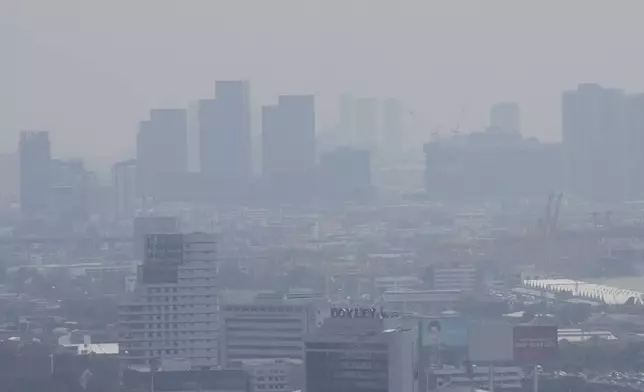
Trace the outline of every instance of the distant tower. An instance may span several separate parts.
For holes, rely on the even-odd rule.
[[[200,160],[201,172],[218,182],[219,188],[248,182],[252,175],[252,147],[250,101],[250,86],[248,81],[217,81],[215,85],[216,99],[201,100],[199,104]]]
[[[518,104],[514,102],[507,102],[505,103],[498,103],[493,105],[490,112],[490,128],[496,131],[508,133],[521,133],[520,124],[520,110]]]
[[[401,152],[402,144],[402,107],[399,101],[393,98],[389,98],[384,101],[383,106],[383,139],[384,143],[382,148],[390,157],[394,157]]]
[[[358,147],[369,149],[373,154],[376,150],[378,145],[378,101],[374,98],[359,98],[354,101],[355,107],[355,121],[356,143]]]
[[[19,150],[20,158],[20,197],[22,214],[27,217],[41,216],[47,214],[49,206],[51,193],[51,172],[52,168],[51,157],[51,149],[49,137],[49,133],[41,131],[25,131],[20,134]]]
[[[164,174],[175,173],[185,173],[188,169],[187,120],[187,112],[183,109],[152,109],[150,113],[150,120],[142,121],[137,136],[137,164],[138,172],[137,179],[141,196],[151,196],[157,182],[162,181]]]

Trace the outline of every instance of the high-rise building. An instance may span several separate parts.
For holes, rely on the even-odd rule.
[[[114,215],[117,221],[134,217],[136,211],[140,206],[139,199],[137,195],[137,165],[136,160],[129,160],[116,163],[112,169],[113,207]]]
[[[146,239],[149,235],[156,234],[175,234],[180,232],[180,223],[178,218],[170,216],[139,216],[134,219],[133,226],[133,241],[135,245],[135,257],[140,260],[144,259],[146,246]]]
[[[316,312],[315,301],[285,299],[280,296],[265,298],[258,296],[249,301],[245,301],[241,298],[226,299],[226,303],[222,307],[221,327],[222,339],[221,354],[222,364],[231,365],[237,362],[248,359],[276,359],[285,358],[302,360],[304,356],[303,344],[305,335],[312,332],[316,326]]]
[[[283,176],[293,176],[310,175],[316,166],[315,113],[314,96],[280,96],[278,105],[263,107],[262,131],[263,137],[263,177],[271,178]]]
[[[0,154],[0,174],[2,189],[0,192],[0,211],[8,209],[15,203],[19,203],[19,191],[20,175],[18,154],[14,153],[8,154]]]
[[[187,121],[187,112],[183,109],[152,109],[150,113],[150,120],[141,122],[139,131],[137,135],[137,159],[139,192],[141,196],[154,196],[155,190],[159,187],[158,183],[165,180],[163,175],[181,173],[186,173],[188,168]]]
[[[121,327],[120,344],[120,351],[125,360],[133,364],[145,364],[153,366],[167,359],[181,359],[188,360],[194,369],[217,367],[219,363],[217,264],[215,240],[213,235],[201,233],[189,234],[154,234],[147,237],[144,263],[139,266],[136,287],[132,298],[120,305],[119,318]]]
[[[498,103],[493,105],[490,111],[490,128],[495,131],[510,133],[521,133],[520,124],[520,110],[518,104],[514,102],[505,102],[503,103]]]
[[[342,392],[411,392],[418,391],[419,373],[419,349],[417,328],[400,328],[398,323],[390,326],[387,319],[356,317],[332,317],[325,320],[321,328],[305,340],[305,379],[307,392],[327,392],[331,391]]]
[[[339,125],[340,139],[344,141],[344,144],[350,145],[355,143],[355,124],[354,101],[350,95],[341,95],[339,103]]]
[[[20,134],[19,150],[20,158],[20,196],[21,210],[23,215],[32,217],[46,215],[50,206],[51,184],[51,147],[48,132],[40,131],[25,131]]]
[[[401,152],[402,144],[402,107],[399,101],[393,98],[388,98],[383,103],[383,149],[387,154],[389,156],[395,158]]]
[[[379,131],[378,126],[378,101],[374,98],[357,98],[354,102],[356,145],[361,148],[369,149],[373,153],[375,153],[378,146],[379,139],[378,136]]]
[[[309,95],[300,96],[280,96],[277,105],[263,107],[262,130],[262,148],[263,176],[272,191],[278,192],[279,196],[300,198],[312,190],[316,159],[315,110],[314,97]]]
[[[329,200],[363,200],[367,199],[371,192],[371,153],[367,150],[355,149],[348,147],[342,147],[333,151],[321,155],[319,170],[319,194]]]
[[[92,180],[92,174],[85,169],[84,163],[80,160],[72,160],[66,161],[55,159],[51,161],[51,201],[50,209],[52,216],[65,226],[74,223],[83,223],[88,219],[90,211],[90,203]]]
[[[562,101],[562,123],[563,145],[566,159],[568,189],[576,196],[589,200],[625,200],[630,196],[628,191],[631,186],[634,146],[631,141],[637,130],[630,124],[632,99],[621,90],[603,88],[596,84],[580,84],[576,90],[563,92]]]
[[[250,102],[250,86],[248,81],[217,81],[215,86],[216,94],[216,99],[208,99],[199,101],[200,157],[201,172],[213,179],[223,187],[227,186],[242,185],[250,180],[252,175],[252,148]]]

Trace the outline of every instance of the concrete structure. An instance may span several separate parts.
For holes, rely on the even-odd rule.
[[[283,178],[298,180],[312,175],[316,164],[315,111],[315,103],[314,96],[310,95],[294,96],[279,96],[278,105],[268,106],[263,107],[262,129],[263,143],[262,153],[263,165],[263,176],[271,181]]]
[[[259,296],[250,301],[245,301],[240,298],[233,300],[226,299],[226,303],[222,306],[221,323],[222,340],[221,354],[222,364],[229,364],[248,359],[303,359],[303,343],[305,335],[312,332],[316,326],[316,300],[296,299],[285,299],[281,296],[270,296],[263,298]]]
[[[518,104],[514,102],[506,102],[502,103],[498,103],[493,105],[490,111],[490,129],[496,132],[515,133],[521,133],[520,124],[520,110]]]
[[[425,275],[425,281],[433,290],[452,290],[471,291],[477,289],[482,282],[482,277],[478,268],[474,264],[468,263],[437,263],[427,267]]]
[[[378,146],[378,135],[379,131],[378,126],[378,101],[374,98],[357,98],[354,103],[355,113],[355,122],[356,144],[359,148],[365,148],[375,154]]]
[[[201,172],[216,181],[219,192],[227,186],[240,186],[246,183],[251,179],[252,171],[252,150],[250,104],[250,84],[246,81],[217,81],[215,85],[216,99],[200,100],[199,105],[200,163]]]
[[[143,196],[154,196],[162,186],[159,184],[167,179],[168,174],[186,173],[188,168],[187,147],[187,112],[183,109],[152,109],[150,113],[150,120],[142,121],[137,136],[137,159],[139,194]]]
[[[140,206],[140,200],[137,195],[137,165],[136,160],[129,160],[116,163],[112,169],[113,207],[114,216],[117,221],[134,217],[136,211]]]
[[[133,238],[135,249],[135,255],[139,260],[143,260],[146,252],[146,245],[147,237],[152,234],[174,234],[180,232],[179,219],[171,216],[141,216],[135,218],[133,223],[134,229]]]
[[[120,346],[121,354],[130,363],[154,364],[166,358],[182,358],[190,361],[193,368],[209,368],[217,366],[219,354],[217,269],[216,250],[214,236],[202,233],[190,234],[155,234],[148,236],[144,263],[139,267],[137,284],[133,297],[120,306],[119,314],[122,330]]]
[[[306,392],[313,392],[360,392],[369,391],[398,392],[409,392],[418,391],[419,374],[418,369],[418,332],[416,328],[396,328],[398,320],[385,320],[377,318],[328,318],[317,332],[307,338],[305,366],[306,370]]]
[[[242,360],[240,364],[242,369],[250,374],[251,384],[252,391],[292,392],[304,388],[304,368],[302,360],[286,359],[249,359],[247,360]]]
[[[458,302],[463,295],[463,291],[459,290],[402,290],[398,291],[387,291],[382,294],[383,305],[387,311],[406,313],[415,313],[423,315],[432,315],[441,314],[442,312],[454,310]]]
[[[31,217],[47,215],[50,201],[51,171],[51,147],[48,132],[40,131],[25,131],[20,134],[19,150],[20,158],[20,200],[22,215]]]
[[[402,110],[402,106],[398,100],[394,98],[384,99],[382,113],[383,135],[383,149],[390,158],[390,161],[395,158],[401,153],[403,145],[402,134],[403,121]]]
[[[429,371],[428,376],[428,381],[429,390],[438,389],[446,387],[470,387],[473,385],[477,388],[488,389],[490,384],[489,379],[490,369],[486,366],[474,366],[472,375],[468,374],[464,368],[446,367]],[[518,366],[497,366],[492,368],[495,389],[521,389],[524,376],[522,369]]]

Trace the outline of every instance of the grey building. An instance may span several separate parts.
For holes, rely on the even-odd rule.
[[[379,138],[378,115],[378,101],[374,98],[357,98],[354,102],[354,114],[356,141],[356,145],[361,148],[369,149],[373,153],[375,153],[378,147]]]
[[[200,167],[203,174],[216,181],[220,188],[233,185],[242,185],[250,181],[252,174],[252,149],[250,103],[250,86],[248,81],[217,81],[215,86],[216,98],[199,101]]]
[[[399,321],[376,318],[331,318],[325,320],[321,328],[305,340],[305,380],[307,392],[412,392],[419,391],[419,349],[417,328],[398,328]]]
[[[150,120],[142,121],[137,136],[137,159],[139,192],[141,196],[154,196],[156,191],[160,187],[159,183],[163,181],[166,174],[186,173],[188,168],[187,123],[187,112],[183,109],[152,109],[150,113]]]
[[[129,160],[116,163],[112,169],[113,208],[114,217],[117,221],[134,217],[136,211],[140,206],[139,199],[137,195],[137,165],[136,160]]]
[[[22,215],[31,217],[47,215],[50,203],[51,187],[51,147],[48,132],[40,131],[25,131],[20,134],[19,150],[20,158],[20,198]]]
[[[337,200],[341,201],[350,200],[361,200],[363,201],[369,197],[372,189],[371,184],[371,153],[367,150],[356,149],[348,147],[342,147],[330,152],[322,154],[320,159],[319,174],[319,194],[328,200]]]
[[[495,130],[500,132],[519,133],[521,132],[520,121],[520,110],[518,104],[514,102],[504,102],[502,103],[498,103],[493,105],[490,111],[490,127]]]
[[[280,96],[277,105],[265,106],[262,113],[262,150],[263,176],[271,189],[285,191],[290,195],[301,195],[311,189],[316,163],[315,106],[314,95],[293,95],[291,96]]]

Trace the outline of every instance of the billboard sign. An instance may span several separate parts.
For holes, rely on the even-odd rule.
[[[483,321],[470,327],[468,336],[469,340],[469,360],[476,362],[490,363],[503,362],[509,362],[514,359],[513,332],[513,327],[510,323],[487,321]]]
[[[468,324],[465,318],[458,317],[451,317],[439,319],[422,319],[420,327],[421,343],[423,347],[444,348],[454,348],[467,347],[468,343]]]
[[[513,344],[514,360],[521,363],[528,364],[541,364],[546,362],[556,356],[558,345],[557,326],[515,326],[513,332]]]

